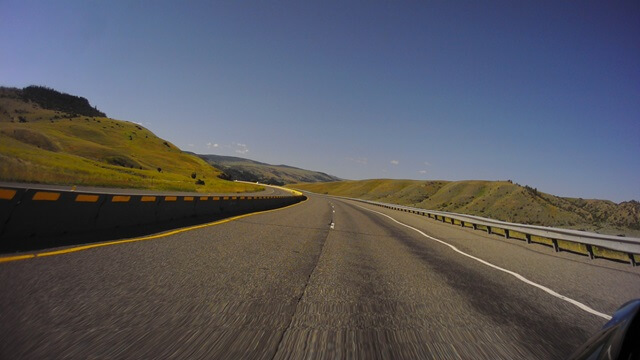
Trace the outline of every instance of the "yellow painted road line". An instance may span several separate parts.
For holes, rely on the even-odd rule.
[[[0,259],[0,263],[7,262],[22,260],[26,259],[33,258],[37,255],[34,254],[24,254],[26,255],[21,255],[6,257],[1,257]]]
[[[186,201],[193,201],[194,199],[194,197],[189,196],[185,196],[183,200]]]
[[[167,201],[176,201],[177,199],[177,197],[175,196],[165,196],[164,200]]]
[[[206,196],[202,196],[198,199],[201,201],[207,201],[208,199],[208,197]]]
[[[141,198],[141,202],[155,202],[156,200],[156,196],[142,196]]]
[[[0,199],[7,200],[12,200],[16,193],[16,190],[6,189],[0,189]]]
[[[56,192],[51,192],[39,191],[34,194],[32,200],[37,201],[57,201],[59,198],[61,194]]]
[[[280,208],[250,213],[237,216],[213,222],[179,229],[159,234],[135,238],[84,245],[59,250],[5,257],[0,257],[0,263],[22,260],[40,257],[54,256],[76,252],[102,247],[129,243],[157,239],[166,237],[189,231],[215,226],[237,220],[247,217],[286,209],[301,204],[309,199],[306,199],[300,202]]]
[[[112,202],[129,202],[131,197],[129,196],[113,196],[112,198]]]

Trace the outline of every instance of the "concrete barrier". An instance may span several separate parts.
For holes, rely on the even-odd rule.
[[[173,222],[188,219],[193,222],[202,222],[247,213],[277,208],[293,204],[306,199],[303,195],[283,196],[205,195],[168,195],[114,194],[4,187],[0,189],[0,252],[12,252],[65,245],[69,245],[63,239],[72,235],[85,234],[97,234],[116,229],[128,229],[157,224],[168,226]],[[84,236],[78,242],[88,242],[101,237]],[[148,231],[159,231],[157,227]]]
[[[158,217],[158,210],[160,207],[160,196],[124,195],[106,195],[102,203],[95,224],[95,229],[100,230],[150,224],[155,222],[165,220]]]

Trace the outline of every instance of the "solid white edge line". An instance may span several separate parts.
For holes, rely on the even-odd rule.
[[[453,250],[460,254],[475,260],[483,264],[511,275],[525,283],[538,288],[556,297],[574,305],[579,308],[589,313],[603,318],[610,321],[612,317],[608,315],[595,310],[584,304],[556,292],[556,291],[534,282],[515,272],[505,269],[479,258],[461,251],[456,247],[446,242],[426,234],[420,230],[401,222],[386,214],[354,204],[352,205],[384,216],[401,225],[411,229],[426,237],[449,247]]]

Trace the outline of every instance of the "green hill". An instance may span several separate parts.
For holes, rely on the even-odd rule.
[[[93,106],[85,99],[41,87],[28,87],[23,90],[14,88],[0,88],[0,181],[32,182],[36,183],[117,187],[164,190],[211,192],[234,192],[255,191],[261,187],[236,183],[219,178],[221,172],[197,157],[183,152],[174,145],[154,135],[151,131],[135,123],[107,118]]]
[[[427,181],[376,179],[369,180],[308,184],[295,184],[288,187],[325,194],[337,195],[398,204],[428,209],[475,215],[511,222],[586,230],[615,235],[640,236],[640,203],[636,201],[629,201],[618,204],[605,200],[593,200],[559,197],[541,192],[527,186],[523,186],[506,181]]]
[[[303,182],[320,182],[337,181],[342,179],[324,173],[302,169],[285,165],[273,165],[238,157],[214,155],[197,155],[213,166],[221,170],[229,180],[238,180],[264,183],[275,185],[280,185]]]

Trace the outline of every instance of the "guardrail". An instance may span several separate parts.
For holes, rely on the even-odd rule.
[[[640,238],[633,238],[599,234],[582,231],[512,223],[475,216],[417,208],[366,200],[337,196],[336,197],[357,201],[391,209],[418,214],[445,223],[485,231],[489,234],[501,235],[506,238],[522,240],[529,244],[536,243],[552,247],[555,252],[564,251],[585,255],[591,259],[600,258],[627,262],[633,266],[637,266],[640,261]]]
[[[25,250],[46,247],[60,246],[59,242],[49,240],[52,238],[77,234],[97,233],[112,229],[130,228],[143,225],[164,224],[173,221],[194,218],[220,218],[281,207],[302,201],[305,197],[301,195],[297,196],[209,195],[134,194],[64,191],[33,188],[4,187],[0,188],[0,251],[5,252]]]

